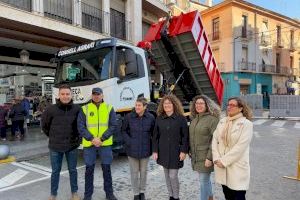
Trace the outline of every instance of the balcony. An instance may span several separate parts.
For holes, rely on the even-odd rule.
[[[291,42],[290,43],[289,48],[291,53],[292,52],[293,52],[298,50],[299,52],[299,48],[300,49],[298,44],[296,43],[298,42],[293,41]]]
[[[126,39],[131,41],[131,36],[130,32],[131,28],[131,22],[126,20],[125,19],[125,14],[111,9],[110,18],[110,33],[112,37],[115,37],[121,39],[126,40]]]
[[[44,15],[47,17],[54,19],[71,24],[72,24],[72,1],[68,0],[44,0]]]
[[[240,36],[243,42],[244,41],[248,41],[252,39],[253,37],[253,31],[249,30],[245,29],[247,28],[242,27],[241,29]]]
[[[259,67],[258,72],[263,73],[271,73],[271,74],[276,72],[275,67],[275,65],[265,64],[260,64]]]
[[[31,12],[32,3],[31,0],[0,0],[0,2],[2,2],[9,5],[14,7],[20,9]]]
[[[282,37],[280,37],[276,39],[273,43],[276,48],[284,48],[285,46],[285,42]]]
[[[260,37],[260,46],[266,47],[271,45],[271,39],[270,35],[266,35],[262,34]]]
[[[217,41],[221,39],[220,35],[220,31],[215,31],[217,32],[214,32],[208,35],[210,41],[212,42],[213,41]]]
[[[282,66],[276,66],[276,74],[278,74],[286,76],[291,76],[292,74],[292,69],[290,67]]]
[[[82,27],[91,30],[101,33],[103,33],[104,27],[103,27],[105,20],[103,19],[108,19],[109,17],[109,13],[103,11],[97,8],[81,2],[82,14]]]
[[[255,72],[256,70],[256,63],[254,62],[253,62],[242,61],[238,62],[238,67],[237,71],[242,71],[251,72]]]

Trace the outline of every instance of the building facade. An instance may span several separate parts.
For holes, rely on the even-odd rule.
[[[177,2],[177,6],[182,8],[181,11],[186,12],[194,10],[200,10],[202,19],[206,31],[209,35],[210,42],[215,58],[218,62],[218,66],[222,73],[222,76],[225,83],[224,102],[231,96],[238,96],[248,94],[262,94],[264,98],[264,107],[268,107],[268,95],[273,94],[294,94],[299,95],[300,73],[300,23],[299,21],[242,0],[226,0],[213,6],[211,0],[202,1],[182,0],[180,0],[185,2]]]
[[[26,85],[35,85],[37,90],[42,90],[41,78],[45,76],[53,76],[55,72],[55,65],[48,62],[60,48],[72,46],[90,41],[108,37],[115,37],[125,41],[134,45],[141,41],[151,23],[156,22],[159,18],[167,15],[169,11],[167,5],[169,2],[165,0],[144,0],[140,1],[132,0],[24,0],[20,1],[10,0],[0,0],[0,22],[1,26],[0,31],[0,84],[2,96],[9,93],[12,96],[26,94]],[[20,52],[26,56],[25,60],[20,58]],[[7,83],[13,83],[13,85]]]

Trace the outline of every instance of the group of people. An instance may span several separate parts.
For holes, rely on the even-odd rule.
[[[6,107],[2,106],[0,106],[0,122],[1,138],[2,142],[7,140],[7,128],[8,124],[7,121],[9,117],[11,121],[11,136],[10,140],[13,140],[18,139],[22,140],[25,138],[25,134],[24,123],[29,113],[29,108],[27,102],[28,100],[24,98],[20,98],[18,97],[13,100],[11,108],[7,109]],[[21,134],[16,134],[18,132]]]
[[[147,168],[150,156],[163,167],[166,184],[170,200],[179,199],[179,191],[180,187],[178,173],[179,169],[183,167],[186,156],[191,158],[192,169],[199,174],[200,190],[200,200],[213,200],[213,190],[211,182],[211,173],[215,170],[215,182],[221,184],[226,200],[244,200],[250,181],[249,148],[253,132],[253,126],[251,121],[251,111],[245,102],[237,97],[229,98],[227,106],[227,116],[220,120],[220,107],[205,95],[195,96],[191,104],[190,113],[191,121],[189,127],[181,103],[175,95],[166,95],[160,100],[155,118],[147,109],[147,99],[140,97],[136,100],[134,110],[125,116],[122,126],[122,132],[129,163],[133,196],[133,200],[145,200],[147,173]],[[111,164],[113,159],[111,146],[113,142],[112,135],[117,127],[115,111],[111,105],[103,101],[103,92],[101,88],[92,88],[92,101],[86,105],[80,107],[72,103],[72,93],[69,85],[61,85],[59,89],[59,98],[55,104],[48,107],[42,117],[42,129],[49,138],[50,157],[52,169],[51,180],[51,194],[48,200],[56,200],[63,155],[67,158],[72,196],[72,200],[79,200],[76,165],[77,161],[77,148],[82,137],[83,153],[84,161],[86,166],[85,173],[85,185],[84,200],[91,200],[94,189],[94,172],[97,154],[101,159],[101,165],[103,173],[104,189],[107,200],[116,200],[112,185]]]

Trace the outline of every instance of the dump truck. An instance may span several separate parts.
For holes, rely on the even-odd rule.
[[[194,96],[201,94],[205,94],[221,105],[223,94],[223,89],[224,85],[203,26],[199,12],[196,11],[188,13],[179,15],[179,16],[168,17],[156,23],[151,25],[143,41],[139,42],[137,46],[122,41],[115,38],[110,38],[102,39],[59,51],[56,55],[55,60],[57,63],[55,82],[53,89],[53,103],[58,95],[58,87],[62,84],[69,84],[72,89],[74,103],[79,104],[83,104],[88,103],[91,99],[92,88],[99,87],[103,89],[104,93],[104,100],[113,105],[118,117],[118,130],[114,135],[114,150],[122,149],[123,141],[120,129],[124,115],[132,110],[136,99],[141,96],[149,99],[148,109],[154,113],[160,98],[164,95],[172,93],[178,97],[186,108]]]

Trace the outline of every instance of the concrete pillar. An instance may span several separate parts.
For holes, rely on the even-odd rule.
[[[81,4],[81,0],[73,0],[73,25],[77,26],[81,26],[82,24],[82,13]]]
[[[40,15],[44,15],[44,9],[43,0],[32,0],[32,9],[33,13]]]
[[[110,35],[110,0],[103,0],[102,3],[103,16],[102,21],[103,19],[103,25],[102,29],[104,34]]]
[[[126,14],[125,12],[126,20],[131,22],[129,26],[126,27],[130,27],[128,28],[130,29],[126,30],[127,34],[127,40],[131,41],[135,44],[142,40],[142,1],[131,0],[127,0],[126,3],[125,8]]]

